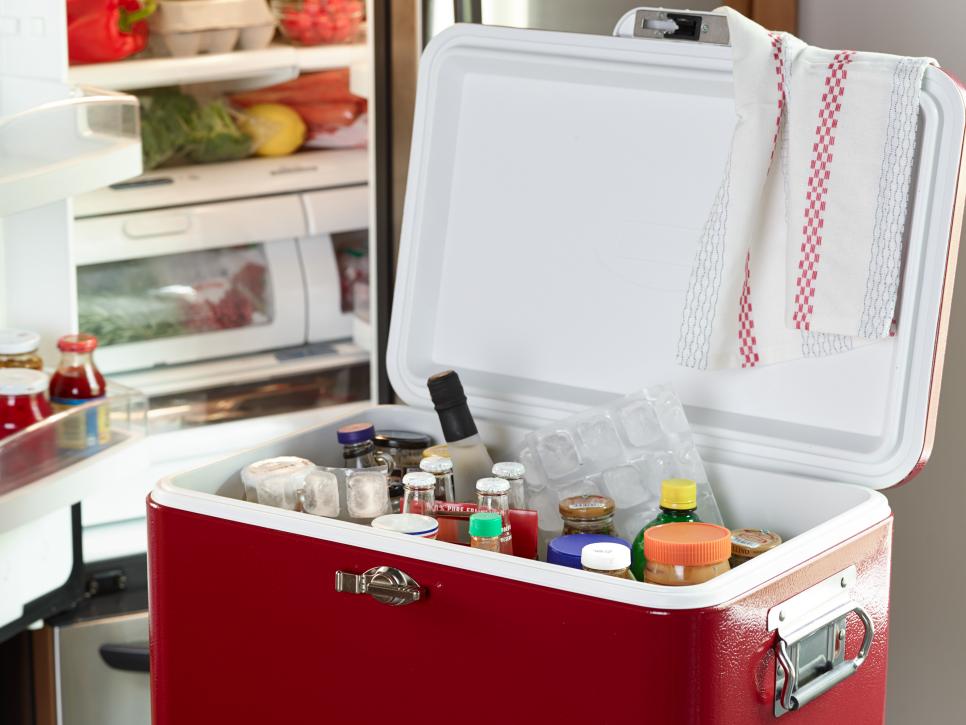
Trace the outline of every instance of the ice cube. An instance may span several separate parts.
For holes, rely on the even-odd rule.
[[[299,498],[298,493],[301,486],[301,478],[290,473],[281,473],[263,477],[257,481],[255,488],[258,503],[288,510],[296,510]]]
[[[647,453],[635,462],[636,466],[643,476],[645,486],[654,496],[659,496],[662,481],[675,476],[675,460],[671,452]]]
[[[559,478],[575,471],[581,464],[580,457],[571,434],[566,430],[556,430],[539,438],[536,445],[537,454],[548,477],[552,479]]]
[[[537,511],[538,517],[538,527],[545,531],[555,531],[559,534],[562,528],[562,520],[559,513],[559,500],[557,494],[551,489],[546,487],[530,494],[528,500],[529,509]]]
[[[340,513],[339,481],[336,475],[330,471],[319,470],[309,472],[306,476],[302,487],[303,503],[303,510],[308,513],[320,516],[331,517],[338,517]]]
[[[574,482],[567,483],[556,488],[557,497],[561,500],[575,496],[592,495],[599,495],[603,493],[601,488],[597,481],[592,478],[588,477]]]
[[[619,455],[622,449],[614,423],[607,417],[599,416],[582,422],[577,425],[577,432],[584,454],[591,460],[609,460]]]
[[[547,484],[543,474],[542,467],[538,463],[531,449],[525,448],[519,454],[518,459],[524,466],[526,470],[525,481],[526,491],[535,491],[544,488]]]
[[[627,509],[619,509],[615,515],[615,526],[618,536],[631,543],[646,524],[650,523],[660,513],[660,509],[655,505],[642,505]]]
[[[365,519],[382,515],[387,512],[389,504],[388,487],[388,481],[385,474],[371,471],[353,471],[348,474],[347,485],[347,508],[350,517]]]
[[[605,470],[602,474],[602,484],[605,492],[615,503],[618,508],[629,508],[643,503],[648,497],[648,492],[638,470],[629,464]]]
[[[635,401],[618,409],[618,415],[626,439],[629,444],[636,447],[646,447],[653,444],[661,439],[663,434],[660,424],[656,415],[650,404],[645,401]]]
[[[674,456],[675,461],[674,470],[674,476],[699,481],[706,479],[704,468],[697,450],[692,447],[677,450]]]
[[[655,402],[654,407],[661,426],[666,433],[673,435],[690,434],[690,426],[688,422],[682,405],[676,394],[668,389],[661,394]]]

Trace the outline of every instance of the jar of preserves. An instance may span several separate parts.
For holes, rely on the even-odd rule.
[[[678,522],[660,525],[646,530],[644,536],[644,553],[646,561],[644,576],[646,582],[671,586],[693,585],[703,583],[730,570],[729,559],[731,552],[731,533],[727,528],[713,524],[697,522],[683,523]]]
[[[62,355],[59,365],[51,379],[49,389],[52,406],[58,412],[71,409],[94,400],[105,399],[107,392],[106,380],[93,362],[93,352],[99,343],[95,336],[87,334],[63,335],[56,343]],[[87,408],[85,415],[75,415],[64,419],[58,426],[58,445],[64,449],[81,450],[110,443],[110,412],[107,404]]]
[[[394,461],[396,469],[390,473],[395,478],[401,479],[406,473],[419,470],[420,462],[424,450],[432,444],[432,439],[428,436],[420,433],[396,430],[381,430],[376,432],[374,442],[376,450]]]
[[[616,536],[614,521],[615,504],[613,500],[605,496],[599,495],[581,495],[567,498],[562,500],[559,505],[559,511],[563,521],[563,535],[578,534],[599,534],[609,536]]]
[[[10,329],[0,329],[0,368],[25,368],[39,371],[43,370],[43,362],[37,351],[40,344],[40,336],[36,333],[24,330]]]
[[[45,395],[48,384],[48,377],[42,372],[28,369],[6,368],[0,370],[0,440],[10,436],[52,415],[53,411]]]

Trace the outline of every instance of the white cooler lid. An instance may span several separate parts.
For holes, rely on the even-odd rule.
[[[431,407],[425,379],[449,367],[459,372],[476,417],[534,426],[649,385],[671,381],[685,404],[703,454],[709,459],[884,488],[896,484],[918,470],[930,450],[952,276],[951,229],[957,231],[962,204],[957,191],[966,115],[960,87],[938,69],[927,70],[922,103],[920,156],[909,227],[898,333],[895,338],[841,355],[744,370],[701,372],[676,366],[674,352],[693,253],[724,168],[734,123],[730,47],[695,43],[458,25],[435,37],[422,58],[388,355],[388,371],[397,394],[410,405]]]

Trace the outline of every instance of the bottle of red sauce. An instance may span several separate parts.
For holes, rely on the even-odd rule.
[[[106,381],[94,363],[92,354],[98,344],[96,336],[82,333],[60,337],[57,344],[62,356],[59,365],[51,379],[49,388],[50,400],[56,413],[91,401],[104,398],[107,390]],[[107,444],[110,440],[109,408],[106,404],[90,407],[84,415],[75,415],[67,418],[58,425],[58,445],[63,448],[81,450],[95,446]]]
[[[33,369],[13,368],[1,368],[0,373],[0,440],[7,439],[54,414],[46,397],[48,378],[44,373]],[[47,429],[38,429],[17,440],[11,440],[0,448],[0,494],[4,493],[43,475],[45,470],[56,462],[57,451],[54,431]]]

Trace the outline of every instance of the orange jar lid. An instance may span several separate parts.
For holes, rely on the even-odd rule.
[[[680,522],[661,525],[647,529],[644,534],[644,555],[647,560],[668,565],[693,566],[705,566],[727,561],[731,555],[731,532],[726,528],[714,524],[694,522]]]

